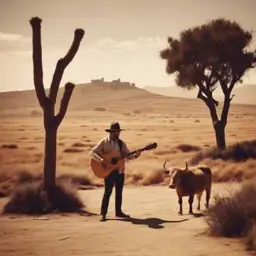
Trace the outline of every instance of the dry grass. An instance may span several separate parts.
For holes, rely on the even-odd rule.
[[[26,170],[20,170],[13,173],[7,174],[3,172],[0,172],[0,197],[5,197],[10,196],[10,195],[15,189],[15,188],[24,184],[26,185],[29,184],[42,181],[42,173],[34,173],[30,171]],[[66,174],[61,174],[57,176],[56,180],[59,182],[60,181],[64,181],[72,184],[78,188],[79,189],[92,189],[96,187],[102,186],[102,184],[86,173],[84,175],[69,173],[64,173]]]
[[[169,166],[182,166],[195,155],[197,150],[211,147],[216,144],[210,116],[205,106],[197,101],[189,101],[151,95],[147,95],[141,90],[134,92],[130,91],[116,91],[93,88],[89,95],[83,94],[80,102],[73,99],[66,116],[58,131],[57,146],[57,176],[67,175],[82,177],[69,179],[81,187],[104,183],[93,175],[90,165],[90,150],[99,140],[106,136],[105,130],[113,120],[117,120],[125,131],[121,133],[121,137],[126,142],[129,149],[135,150],[155,141],[159,145],[155,150],[143,152],[138,160],[127,161],[126,168],[126,183],[138,185],[163,184],[168,183],[168,178],[162,176],[161,170],[163,163],[167,160]],[[42,117],[36,116],[31,117],[31,111],[35,110],[40,111],[40,107],[12,109],[10,104],[10,108],[0,110],[1,135],[0,140],[0,175],[6,174],[0,182],[0,195],[8,195],[19,183],[17,175],[22,169],[27,171],[20,180],[38,180],[43,169],[44,159],[44,130]],[[253,141],[256,136],[255,124],[251,121],[255,118],[255,107],[249,106],[236,105],[231,107],[229,121],[226,131],[226,137],[228,145],[233,145],[240,141]],[[256,160],[251,158],[244,162],[235,162],[228,160],[204,158],[199,159],[213,169],[213,181],[226,181],[230,180],[243,181],[256,175]],[[5,149],[1,145],[17,145],[17,149]],[[93,111],[98,107],[104,107],[108,111]],[[92,185],[80,185],[86,183],[87,176],[91,180]],[[127,99],[127,104],[115,104],[123,102],[123,99]],[[200,123],[195,123],[195,120],[200,120]],[[88,100],[83,101],[86,95]],[[78,104],[75,108],[72,104]],[[111,100],[105,101],[106,97]],[[126,109],[129,103],[129,110]]]
[[[18,145],[14,144],[6,144],[2,145],[2,148],[9,149],[17,149],[18,147]]]
[[[256,140],[251,140],[253,141],[245,141],[228,146],[227,148],[223,150],[216,148],[212,148],[204,152],[200,152],[196,155],[190,160],[191,164],[198,164],[198,163],[206,158],[209,158],[214,160],[217,159],[221,159],[226,161],[231,160],[237,162],[242,162],[247,160],[251,158],[256,159]]]
[[[249,249],[256,250],[256,221],[253,221],[253,222],[250,229],[249,230],[245,239],[246,245],[247,243],[247,248]]]
[[[46,192],[41,190],[41,182],[32,183],[26,183],[17,187],[10,196],[9,202],[4,206],[3,213],[33,214],[39,214],[53,212],[77,212],[81,210],[84,206],[82,202],[79,198],[74,188],[70,184],[66,183],[57,183],[56,187],[48,196]]]
[[[141,185],[145,186],[163,183],[165,179],[165,175],[162,170],[146,171],[142,170],[140,171],[136,171],[127,173],[126,178],[126,184]]]
[[[256,206],[256,179],[246,183],[242,186],[240,191],[229,195],[230,196],[222,197],[216,196],[214,204],[211,206],[206,214],[205,220],[209,227],[210,234],[219,236],[234,237],[245,237],[250,248],[251,249],[256,249],[255,242],[255,236]]]
[[[176,145],[176,149],[177,149],[183,152],[192,152],[199,151],[201,148],[199,146],[187,144],[181,144],[177,146]]]
[[[106,109],[102,107],[97,107],[93,109],[96,111],[106,111]]]
[[[71,148],[67,148],[62,151],[65,153],[80,153],[85,151],[83,149],[75,148],[69,147]]]
[[[87,145],[83,143],[79,142],[75,143],[71,146],[74,147],[86,147]]]

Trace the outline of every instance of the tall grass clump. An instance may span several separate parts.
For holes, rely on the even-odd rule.
[[[206,223],[208,224],[210,234],[218,236],[233,237],[243,237],[247,244],[249,249],[256,249],[256,194],[256,179],[251,181],[243,184],[239,192],[237,192],[225,197],[216,196],[214,204],[210,207],[205,216]]]
[[[199,146],[188,144],[178,144],[180,145],[176,146],[176,150],[177,149],[183,152],[188,152],[199,151],[201,148]]]
[[[10,196],[9,202],[4,206],[3,213],[33,214],[39,214],[55,212],[78,212],[84,207],[83,203],[78,196],[75,188],[70,185],[72,184],[62,182],[58,182],[55,187],[51,193],[47,193],[42,190],[42,182],[34,182],[32,183],[26,183],[21,185],[16,188]]]
[[[196,154],[190,161],[191,164],[197,164],[201,161],[207,158],[215,160],[216,159],[221,159],[225,161],[230,160],[234,161],[235,162],[240,162],[248,160],[249,158],[256,159],[256,140],[251,140],[253,141],[245,141],[231,145],[229,146],[225,149],[212,148],[203,152],[201,151]]]

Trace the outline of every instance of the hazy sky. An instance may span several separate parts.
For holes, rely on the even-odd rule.
[[[86,33],[77,54],[65,71],[61,87],[68,81],[79,83],[84,83],[96,78],[105,77],[106,81],[120,78],[126,81],[135,82],[139,87],[149,86],[165,86],[174,84],[174,77],[165,73],[165,62],[159,58],[159,51],[166,47],[166,40],[167,36],[178,37],[182,30],[204,23],[217,18],[226,18],[241,24],[244,29],[256,31],[256,0],[179,0],[71,0],[0,0],[0,91],[20,90],[33,88],[31,41],[32,32],[29,20],[32,16],[37,16],[43,19],[42,26],[43,59],[44,73],[44,83],[47,88],[50,83],[57,60],[66,53],[73,39],[73,33],[76,28],[84,28]],[[254,71],[249,73],[243,81],[246,83],[256,84],[256,75]],[[256,48],[256,32],[254,32],[254,45]]]

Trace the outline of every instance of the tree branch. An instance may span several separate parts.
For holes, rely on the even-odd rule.
[[[43,75],[42,60],[42,56],[41,35],[41,19],[37,17],[35,17],[30,20],[30,23],[32,27],[33,37],[32,41],[33,45],[33,63],[34,83],[35,89],[38,100],[41,107],[44,108],[45,104],[46,96],[44,87],[43,82]]]
[[[199,88],[197,96],[197,98],[203,100],[207,105],[207,99],[202,93],[202,92],[201,88]]]
[[[218,102],[213,98],[209,91],[207,92],[205,92],[206,90],[203,86],[198,84],[199,89],[197,97],[198,98],[204,101],[208,108],[209,108],[212,120],[213,125],[214,127],[219,120],[218,117],[216,110],[216,106],[218,106]],[[203,92],[207,97],[206,97],[201,93]]]
[[[61,123],[66,113],[71,96],[75,85],[71,83],[67,83],[65,86],[65,89],[63,97],[61,101],[59,113],[55,116],[55,120],[58,127],[60,123]]]
[[[234,96],[233,94],[231,98],[230,99],[229,95],[225,95],[224,103],[221,116],[221,123],[222,121],[225,127],[227,123],[227,119],[230,106],[230,103]]]
[[[233,89],[235,84],[240,80],[241,76],[240,76],[236,78],[233,78],[231,82],[229,88],[228,86],[228,91],[229,95],[230,95]]]
[[[63,74],[65,69],[72,60],[77,52],[82,39],[84,35],[84,30],[82,29],[77,29],[75,32],[73,41],[71,46],[66,55],[61,59],[60,58],[56,66],[56,67],[52,81],[50,88],[49,97],[51,100],[53,104],[55,104],[58,91]]]

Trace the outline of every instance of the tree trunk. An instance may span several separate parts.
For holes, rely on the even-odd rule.
[[[48,191],[49,191],[55,187],[56,168],[57,142],[56,144],[57,138],[57,128],[59,127],[51,125],[50,127],[46,127],[45,130],[45,152],[44,165],[43,186],[43,190]]]
[[[223,122],[219,121],[214,125],[215,134],[216,138],[217,146],[219,149],[224,149],[226,148],[225,133],[225,124],[224,126]]]

